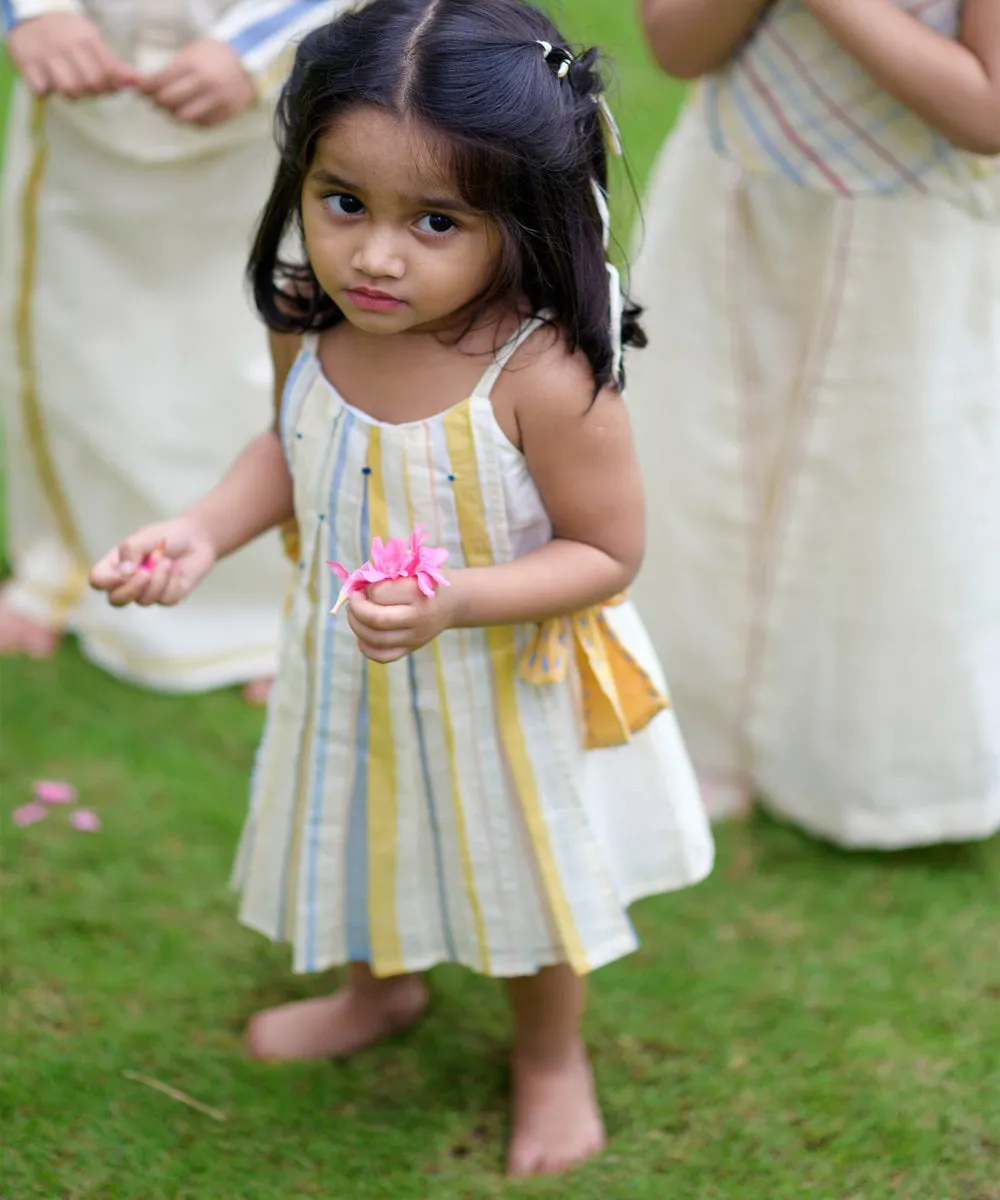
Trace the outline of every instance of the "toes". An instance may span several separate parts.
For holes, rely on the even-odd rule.
[[[582,1164],[602,1152],[604,1147],[603,1138],[596,1137],[589,1141],[569,1148],[547,1147],[531,1143],[526,1144],[512,1143],[508,1153],[507,1174],[511,1177],[525,1177],[560,1174]]]
[[[512,1177],[527,1177],[542,1173],[543,1152],[541,1147],[533,1144],[521,1144],[516,1141],[511,1144],[508,1152],[507,1169],[507,1174]]]

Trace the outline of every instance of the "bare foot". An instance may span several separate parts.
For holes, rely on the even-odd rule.
[[[246,1036],[247,1053],[252,1058],[274,1060],[337,1058],[352,1055],[385,1038],[404,1031],[421,1017],[428,1003],[428,993],[417,975],[374,981],[375,986],[362,988],[349,986],[331,996],[290,1003],[258,1013],[251,1019]]]
[[[604,1126],[596,1096],[592,1072],[584,1045],[578,1040],[561,1062],[540,1061],[515,1048],[511,1061],[513,1106],[513,1130],[507,1158],[508,1175],[525,1176],[560,1173],[602,1152],[605,1142]]]
[[[21,615],[12,609],[0,597],[0,656],[24,655],[39,660],[51,658],[57,652],[61,639],[61,633],[47,625],[39,623]]]
[[[245,684],[242,690],[242,696],[246,703],[256,707],[262,706],[266,703],[273,684],[273,678],[252,680]]]

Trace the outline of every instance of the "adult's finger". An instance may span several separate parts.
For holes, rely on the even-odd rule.
[[[55,56],[48,61],[47,66],[54,90],[71,98],[79,98],[85,89],[84,81],[72,59],[62,56]]]
[[[159,71],[141,78],[139,88],[147,94],[154,95],[165,87],[186,75],[190,72],[183,60],[174,59]]]
[[[188,124],[207,126],[220,123],[227,116],[225,106],[220,104],[217,97],[211,93],[204,93],[194,96],[189,102],[173,110],[176,119]]]
[[[206,84],[197,74],[186,72],[166,80],[160,87],[149,93],[154,101],[162,107],[174,112],[181,107],[204,93]]]
[[[53,90],[52,82],[44,64],[40,62],[27,62],[20,65],[19,69],[26,85],[32,94],[39,97],[47,95]]]
[[[95,95],[107,90],[107,72],[95,48],[84,43],[73,47],[68,56],[72,62],[82,86],[82,94]]]

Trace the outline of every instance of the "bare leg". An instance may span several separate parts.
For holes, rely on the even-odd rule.
[[[62,632],[45,624],[24,616],[14,610],[0,592],[0,656],[24,655],[36,659],[44,659],[52,657],[58,649]]]
[[[278,1060],[346,1057],[407,1028],[418,1020],[427,1006],[428,996],[420,977],[412,974],[379,979],[374,976],[366,964],[351,963],[347,985],[334,995],[290,1003],[258,1013],[251,1019],[246,1036],[247,1053],[252,1058]]]
[[[595,1092],[592,1071],[579,1030],[585,1003],[585,982],[565,965],[543,969],[536,976],[511,980],[508,987],[516,1031],[511,1061],[513,1118],[507,1165],[509,1175],[518,1176],[559,1173],[598,1154],[604,1147],[604,1127]]]

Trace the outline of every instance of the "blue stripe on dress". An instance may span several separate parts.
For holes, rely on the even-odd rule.
[[[0,0],[0,22],[5,33],[10,31],[18,22],[18,18],[16,14],[12,0]]]
[[[348,960],[352,962],[371,962],[370,918],[368,896],[368,771],[370,719],[368,700],[368,676],[369,664],[367,660],[362,665],[362,683],[357,720],[354,785],[352,790],[345,860],[345,902]],[[362,548],[368,548],[370,541],[369,488],[370,475],[365,474],[360,537]]]
[[[304,347],[298,355],[289,372],[282,390],[282,396],[279,414],[279,433],[285,453],[286,459],[290,467],[292,460],[292,450],[289,440],[289,421],[291,417],[296,416],[302,402],[301,396],[294,414],[291,412],[294,389],[305,365],[308,361],[317,362],[315,355]]]
[[[806,181],[803,176],[767,135],[754,107],[734,76],[730,81],[730,94],[756,138],[758,143],[771,157],[788,177],[804,186]]]
[[[427,748],[419,702],[419,692],[414,659],[412,653],[407,659],[411,703],[418,741],[418,747],[434,850],[438,894],[442,924],[448,955],[452,961],[458,961],[453,934],[449,917],[440,830]]]
[[[240,57],[244,56],[282,30],[293,25],[308,13],[326,2],[326,0],[299,0],[297,2],[256,22],[230,38],[229,45]]]
[[[326,613],[319,666],[322,673],[318,708],[313,721],[315,742],[308,826],[305,960],[307,972],[315,969],[315,945],[317,865],[318,848],[324,797],[325,771],[328,755],[330,712],[333,691],[331,677],[336,626],[336,618]],[[326,518],[328,530],[328,552],[330,560],[336,561],[338,556],[337,531],[338,502],[342,487],[349,442],[355,419],[349,410],[343,409],[335,426],[340,424],[340,441],[331,481]],[[314,570],[325,569],[325,565],[314,564]]]

